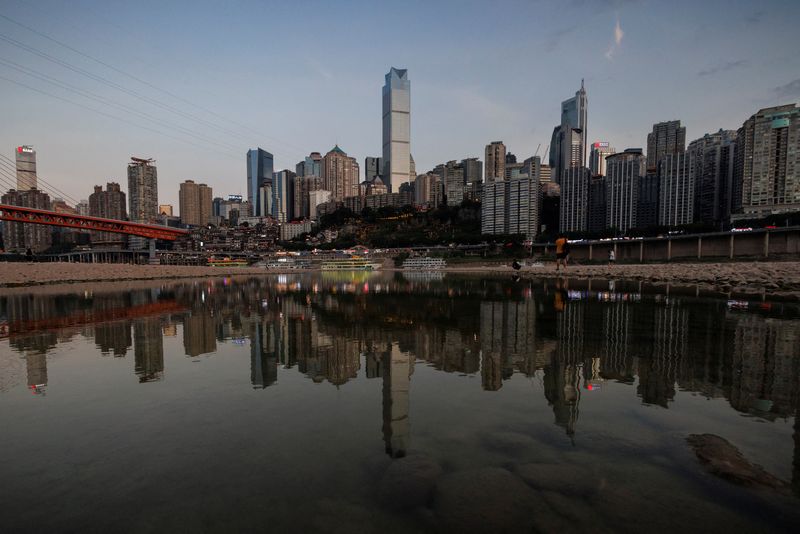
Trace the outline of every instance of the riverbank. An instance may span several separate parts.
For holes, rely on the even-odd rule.
[[[649,264],[572,266],[557,273],[553,263],[545,263],[538,267],[526,267],[517,273],[524,278],[552,277],[560,275],[575,279],[600,279],[640,281],[652,284],[669,284],[696,285],[732,294],[769,294],[800,300],[800,262],[759,262]],[[0,263],[0,287],[24,287],[54,284],[100,282],[120,282],[199,278],[222,276],[280,274],[281,272],[252,267],[217,267],[111,264],[39,263]],[[448,273],[485,273],[510,274],[516,272],[507,264],[484,264],[455,265],[442,270]],[[282,273],[298,273],[309,271],[287,270]]]

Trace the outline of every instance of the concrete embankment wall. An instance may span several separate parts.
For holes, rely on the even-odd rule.
[[[729,259],[744,258],[765,258],[776,259],[800,257],[800,226],[791,228],[761,229],[745,232],[725,232],[709,234],[686,235],[652,238],[606,241],[584,241],[570,244],[570,259],[577,261],[607,261],[610,250],[615,250],[617,262],[661,262],[673,260]],[[554,255],[554,244],[535,245],[533,253],[547,257]]]

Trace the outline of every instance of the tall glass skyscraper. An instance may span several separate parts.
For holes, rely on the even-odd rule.
[[[264,216],[269,215],[262,203],[262,199],[259,191],[261,187],[272,182],[274,162],[272,154],[260,148],[248,150],[247,155],[247,194],[252,210],[253,216]]]
[[[550,151],[550,164],[557,182],[565,170],[574,167],[584,167],[586,162],[587,136],[587,110],[588,100],[582,79],[581,87],[574,97],[562,102],[561,107],[561,124],[555,127],[551,140]]]
[[[409,182],[410,172],[410,83],[406,69],[397,69],[392,67],[385,77],[385,84],[383,88],[383,171],[380,176],[390,191],[399,191],[401,184]]]

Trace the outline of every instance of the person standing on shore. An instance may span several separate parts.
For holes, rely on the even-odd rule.
[[[26,258],[29,264],[33,262],[33,253],[31,248],[29,246],[26,251]]]
[[[567,267],[568,256],[569,252],[568,247],[568,241],[564,235],[560,235],[558,239],[557,238],[555,242],[556,250],[556,271],[560,270],[559,269],[560,265],[563,265],[565,271]]]
[[[608,261],[609,265],[611,265],[615,264],[615,260],[616,260],[615,256],[615,252],[614,249],[610,249],[609,252]]]

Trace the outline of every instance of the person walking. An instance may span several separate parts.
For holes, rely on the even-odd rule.
[[[558,239],[557,238],[555,242],[556,248],[556,270],[558,273],[560,265],[564,265],[563,266],[566,271],[569,251],[568,239],[564,235],[560,235]]]
[[[31,248],[29,246],[26,251],[26,258],[29,264],[33,262],[33,253]]]

